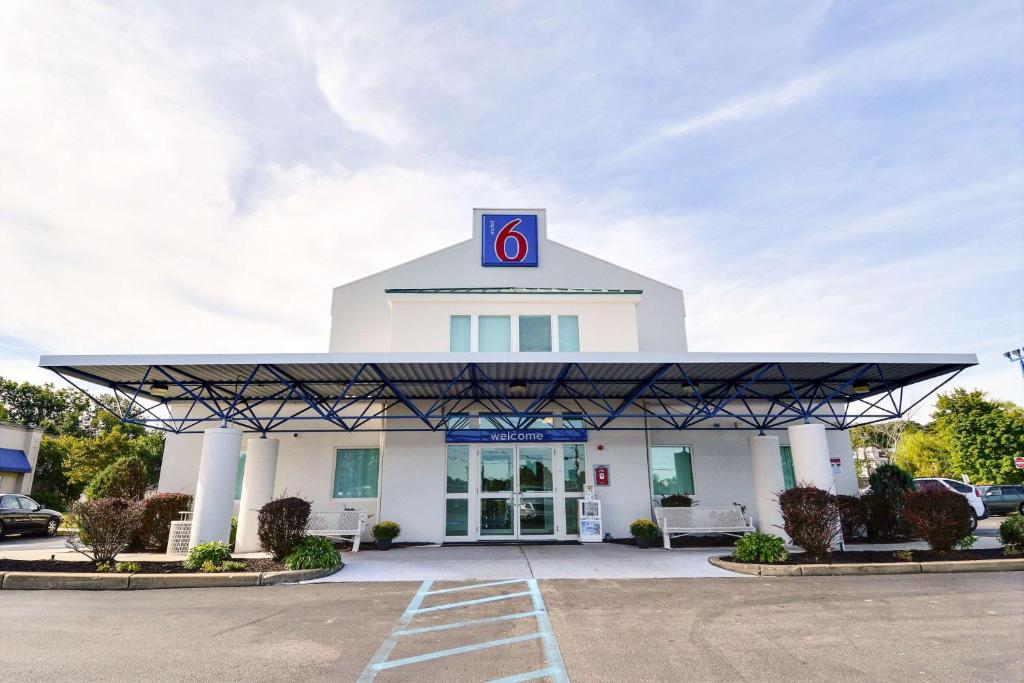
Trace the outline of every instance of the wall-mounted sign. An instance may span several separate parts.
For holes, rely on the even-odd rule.
[[[594,481],[596,486],[610,486],[610,469],[607,464],[594,465]]]
[[[478,429],[450,430],[445,432],[445,439],[447,443],[529,443],[552,442],[587,442],[587,430],[570,428],[552,428],[550,429]]]
[[[1014,462],[1015,468],[1020,469],[1024,469],[1024,456],[1019,456],[1014,458]]]
[[[497,266],[515,266],[536,267],[539,262],[538,220],[535,214],[483,214],[482,219],[482,265],[486,267]]]
[[[841,458],[837,457],[830,457],[830,464],[834,475],[841,471]]]

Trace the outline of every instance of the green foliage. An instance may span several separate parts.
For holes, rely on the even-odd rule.
[[[85,489],[86,498],[91,499],[114,497],[140,500],[144,497],[148,482],[148,477],[146,465],[141,458],[135,455],[128,455],[117,460],[102,470]]]
[[[258,535],[262,549],[271,553],[275,560],[281,561],[305,535],[311,509],[311,505],[308,501],[295,497],[285,497],[268,502],[260,510],[258,516]]]
[[[694,502],[693,498],[684,494],[675,494],[664,496],[661,501],[662,507],[692,507]]]
[[[241,571],[245,569],[245,563],[238,561],[225,560],[219,564],[210,559],[206,559],[198,568],[198,571],[202,573],[218,573],[236,571]]]
[[[286,567],[291,570],[314,569],[331,569],[341,565],[340,555],[328,539],[318,536],[306,536],[297,543],[290,554],[284,560]]]
[[[372,527],[372,534],[375,539],[388,541],[400,536],[401,528],[397,522],[384,520]]]
[[[193,571],[201,569],[204,564],[208,562],[218,566],[231,559],[231,555],[230,548],[223,542],[214,541],[195,546],[189,552],[186,558],[183,562],[184,567]]]
[[[116,571],[115,563],[108,561],[103,562],[98,562],[95,567],[95,573],[111,573]]]
[[[891,540],[906,538],[910,533],[903,516],[904,498],[907,492],[914,490],[913,477],[908,471],[892,463],[886,463],[878,467],[869,477],[870,494],[865,496],[862,500],[868,534],[871,538]]]
[[[145,464],[148,484],[153,485],[157,483],[164,436],[156,432],[149,432],[135,425],[115,425],[109,430],[91,438],[78,438],[69,440],[63,463],[65,476],[71,484],[88,484],[104,469],[120,459],[136,455]]]
[[[908,561],[908,562],[913,560],[913,554],[911,550],[894,550],[893,553],[894,558],[901,561]]]
[[[238,521],[238,517],[231,517],[231,523],[229,537],[229,546],[234,549],[237,537]]]
[[[135,545],[140,548],[154,548],[164,550],[167,546],[171,522],[179,519],[179,513],[192,509],[193,496],[183,493],[160,493],[143,499],[144,512],[143,519],[137,536]]]
[[[1006,518],[1000,525],[999,530],[999,538],[1001,543],[1006,547],[1024,551],[1024,516],[1019,513],[1013,513]]]
[[[784,523],[784,529],[793,542],[802,548],[810,555],[821,555],[829,552],[841,533],[838,509],[834,495],[820,489],[799,483],[795,487],[780,493],[778,499]]]
[[[938,397],[934,427],[951,451],[951,471],[946,476],[967,475],[974,483],[1017,484],[1024,483],[1024,470],[1015,469],[1012,458],[1024,452],[1024,409],[1012,403],[988,400],[983,391],[969,391],[959,388]]]
[[[654,539],[660,534],[660,530],[657,524],[651,520],[646,518],[640,518],[635,520],[631,523],[629,528],[632,536],[637,539]]]
[[[978,542],[978,538],[972,533],[964,537],[959,540],[955,545],[957,549],[965,550],[969,550]]]
[[[952,454],[948,446],[940,436],[931,430],[922,430],[904,434],[895,450],[893,457],[895,463],[908,470],[916,477],[944,477],[952,473]]]
[[[135,562],[118,562],[116,565],[116,571],[120,573],[136,573],[140,572],[142,568],[140,564]]]
[[[770,564],[782,562],[790,556],[785,548],[783,539],[776,535],[754,532],[745,535],[736,541],[733,553],[734,558],[741,562]]]
[[[135,537],[141,524],[143,513],[143,508],[140,502],[127,499],[111,498],[75,503],[71,511],[77,519],[78,533],[67,538],[68,546],[97,563],[113,562],[117,554],[127,548]]]
[[[932,550],[941,551],[950,551],[967,536],[971,535],[972,509],[964,496],[948,490],[909,492],[905,497],[905,518],[918,537],[926,541]]]

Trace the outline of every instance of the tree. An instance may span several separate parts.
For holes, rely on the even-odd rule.
[[[148,477],[146,465],[138,455],[130,455],[118,459],[98,473],[86,487],[85,492],[88,499],[93,500],[103,498],[121,498],[135,500],[140,500],[144,497],[148,484]]]
[[[1024,471],[1014,468],[1013,458],[1024,454],[1024,409],[1012,403],[989,400],[983,391],[969,391],[959,388],[938,397],[934,423],[934,430],[951,452],[950,467],[954,475],[967,475],[974,484],[1024,483]]]
[[[921,430],[917,431],[907,431],[900,440],[893,457],[895,463],[911,472],[914,476],[919,477],[949,476],[953,472],[952,463],[952,453],[943,439],[931,430]]]

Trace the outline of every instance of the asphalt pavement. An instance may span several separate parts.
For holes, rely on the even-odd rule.
[[[746,680],[933,680],[1007,681],[1024,648],[1024,572],[980,574],[730,579],[587,580],[540,580],[539,587],[568,678],[573,681]],[[0,668],[11,681],[136,680],[356,681],[394,633],[423,585],[419,582],[317,584],[253,588],[189,589],[133,592],[3,592],[0,596]],[[536,622],[490,618],[533,609],[525,595],[506,600],[475,602],[471,608],[427,613],[413,627],[484,619],[483,623],[433,631],[399,643],[391,657],[418,662],[413,668],[383,670],[375,680],[462,681],[489,680],[545,665],[540,641],[530,637]],[[503,645],[465,651],[467,643],[509,641]],[[457,652],[421,661],[423,652]],[[435,583],[430,590],[458,587],[451,583]],[[482,589],[465,597],[493,595]],[[434,599],[450,603],[455,597],[442,595]],[[515,586],[495,590],[520,592]]]

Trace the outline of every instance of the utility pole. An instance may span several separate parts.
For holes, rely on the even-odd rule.
[[[1008,351],[1003,354],[1011,363],[1016,362],[1020,365],[1022,376],[1024,376],[1024,348],[1018,348],[1013,350]]]

